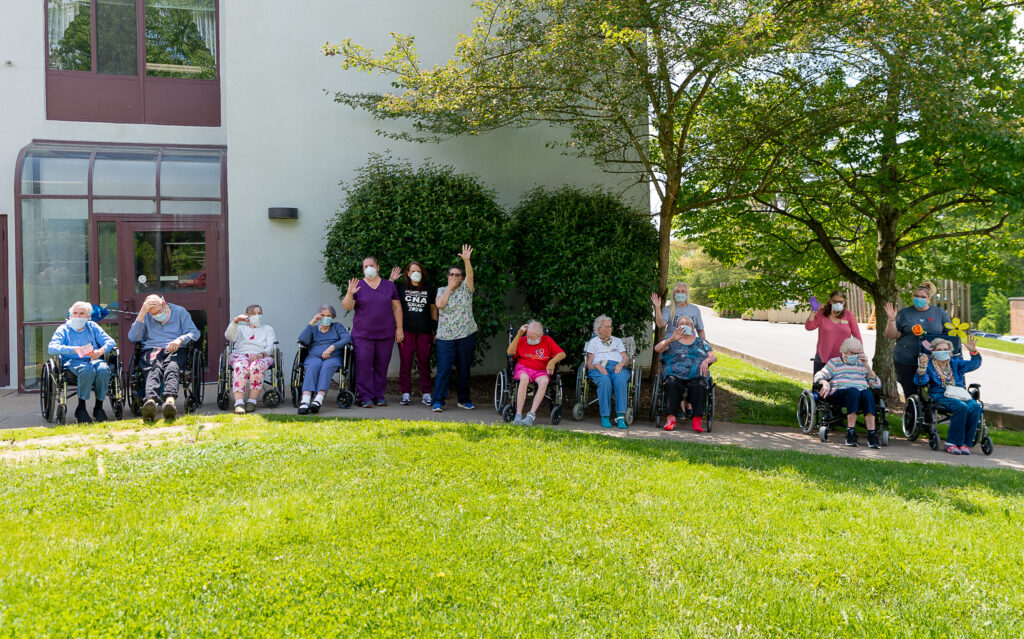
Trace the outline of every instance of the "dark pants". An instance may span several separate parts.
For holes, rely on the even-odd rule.
[[[466,403],[470,401],[470,373],[477,334],[473,333],[467,337],[455,340],[437,340],[438,369],[435,380],[433,398],[435,404],[444,402],[447,398],[451,375],[453,366],[458,365],[457,395],[459,403]]]
[[[918,387],[914,382],[914,378],[917,368],[917,364],[905,364],[898,362],[894,362],[894,367],[897,380],[903,391],[905,400],[918,392]]]
[[[817,374],[825,365],[817,354],[816,354],[813,360],[813,369],[812,374]]]
[[[708,390],[706,378],[699,378],[684,380],[669,375],[664,381],[664,387],[667,400],[669,414],[674,414],[678,417],[684,417],[682,403],[684,391],[692,407],[692,415],[702,417],[705,409]]]
[[[950,398],[936,394],[931,397],[935,406],[950,413],[949,428],[947,434],[947,444],[958,446],[968,445],[972,443],[982,412],[982,408],[979,402],[973,399],[966,401]]]
[[[862,412],[866,414],[876,415],[876,410],[874,396],[870,389],[859,390],[854,388],[845,388],[833,392],[828,398],[832,403],[838,406],[845,406],[848,414],[854,414]]]
[[[354,338],[355,364],[355,381],[357,394],[361,402],[374,401],[385,401],[387,373],[395,342],[394,338],[384,339],[376,339]]]
[[[411,393],[412,386],[411,375],[414,354],[417,361],[417,367],[419,375],[419,386],[422,394],[432,393],[432,383],[430,365],[430,354],[433,338],[431,334],[408,333],[404,333],[404,340],[399,346],[400,363],[399,380],[399,389],[401,393]]]
[[[173,353],[169,353],[165,350],[161,350],[155,359],[151,360],[151,354],[156,349],[143,350],[141,354],[140,365],[145,381],[145,399],[161,399],[161,386],[163,390],[162,397],[177,397],[181,378],[181,369],[185,364],[186,348],[180,348]]]

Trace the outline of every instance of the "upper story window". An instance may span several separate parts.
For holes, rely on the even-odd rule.
[[[218,6],[216,0],[47,0],[48,59],[47,80],[47,115],[48,119],[212,126],[220,125],[220,98],[218,64]]]

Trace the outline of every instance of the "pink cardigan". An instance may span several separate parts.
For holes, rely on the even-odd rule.
[[[844,311],[839,323],[833,323],[825,313],[826,306],[823,307],[804,323],[807,331],[818,330],[817,354],[821,362],[827,362],[831,359],[840,356],[840,345],[847,338],[852,336],[863,342],[857,322],[852,312],[848,310]]]

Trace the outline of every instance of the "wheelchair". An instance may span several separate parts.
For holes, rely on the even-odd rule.
[[[816,428],[820,442],[827,442],[830,432],[834,430],[844,432],[847,427],[847,415],[843,408],[820,396],[821,383],[814,383],[811,389],[803,390],[798,401],[797,414],[797,423],[804,434],[811,434]],[[880,390],[871,389],[875,399],[876,415],[876,428],[881,446],[890,446],[890,428],[888,422],[886,400]]]
[[[355,401],[354,356],[354,348],[351,343],[343,346],[341,354],[342,364],[333,379],[339,386],[339,392],[337,398],[337,406],[342,409],[351,408]],[[295,356],[290,376],[290,390],[292,406],[297,408],[300,402],[305,371],[303,363],[309,351],[309,347],[299,343],[299,349]]]
[[[60,356],[52,356],[44,363],[40,376],[40,403],[41,415],[47,422],[62,425],[66,423],[68,395],[71,387],[77,385],[77,375],[65,366]],[[110,352],[104,354],[103,359],[110,369],[111,375],[107,394],[116,420],[123,419],[125,399],[124,388],[121,380],[122,370],[117,348]]]
[[[205,395],[204,379],[206,366],[205,343],[199,344],[191,341],[183,347],[187,351],[180,371],[181,379],[181,391],[184,397],[184,406],[186,414],[195,413],[203,403]],[[125,370],[125,386],[127,390],[127,403],[134,416],[139,417],[142,413],[142,406],[145,400],[145,378],[141,367],[142,347],[141,343],[135,343],[133,353]]]
[[[950,414],[932,403],[928,387],[918,387],[917,393],[907,398],[903,413],[902,428],[907,440],[913,442],[927,432],[929,446],[934,451],[940,450],[941,440],[938,430],[939,424],[949,422]],[[981,399],[981,384],[973,383],[967,386],[968,393],[982,406],[982,411],[974,437],[969,447],[973,447],[980,442],[982,452],[986,455],[991,455],[994,449],[985,419],[984,404]],[[953,358],[961,358],[961,347],[959,338],[946,335],[924,335],[921,340],[940,337],[953,343]]]
[[[274,341],[273,362],[266,372],[263,382],[263,386],[271,386],[264,391],[262,400],[265,407],[274,408],[281,404],[284,393],[284,378],[281,363],[282,358],[278,346],[279,342]],[[233,350],[231,342],[226,342],[218,364],[217,403],[219,410],[229,410],[233,404],[232,381],[233,371],[230,365],[230,358]]]
[[[622,338],[630,361],[630,370],[631,374],[627,394],[627,405],[624,418],[627,426],[632,424],[639,406],[641,387],[641,368],[635,360],[636,350],[636,343],[633,337]],[[596,386],[586,374],[586,355],[584,352],[584,358],[577,370],[576,389],[576,402],[572,410],[572,416],[574,420],[579,421],[583,419],[587,408],[597,403]],[[620,411],[619,407],[615,405],[615,412]]]
[[[495,380],[494,403],[496,411],[501,414],[505,422],[511,422],[515,416],[515,403],[520,382],[513,374],[516,361],[515,357],[506,354],[506,367],[498,373]],[[550,406],[550,417],[552,425],[558,425],[562,420],[563,384],[561,374],[557,370],[551,377],[545,393],[545,398]],[[527,391],[527,404],[535,394],[537,387],[536,382],[530,382]],[[508,331],[508,343],[511,344],[517,331],[513,326],[509,324]],[[546,327],[544,334],[548,334]]]
[[[656,428],[662,428],[670,412],[668,404],[667,394],[664,389],[664,378],[660,374],[654,383],[650,413],[650,417]],[[713,377],[707,376],[708,387],[702,424],[703,430],[708,433],[712,432],[715,407],[715,390],[716,386]],[[688,408],[685,412],[687,418],[692,418],[692,410]],[[688,391],[684,389],[683,400],[684,404],[688,399]]]

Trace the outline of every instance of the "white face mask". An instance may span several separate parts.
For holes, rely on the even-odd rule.
[[[372,266],[367,266],[369,267],[364,268],[364,276],[368,279],[372,279],[376,277],[378,272],[376,268]]]
[[[422,279],[422,275],[419,271],[415,271],[410,274],[410,280],[414,283],[419,283]]]
[[[532,339],[530,338],[528,336],[526,340],[529,345],[535,345],[539,344],[541,340],[540,338]]]
[[[833,313],[839,313],[843,312],[844,308],[844,304],[842,303],[832,303],[831,308]]]
[[[690,326],[686,325],[682,325],[681,324],[680,329],[683,335],[689,336],[693,334],[693,330]]]
[[[262,318],[261,314],[248,315],[248,322],[254,327],[259,327],[261,324]]]
[[[68,319],[68,323],[73,330],[77,331],[81,331],[85,326],[88,319],[80,317],[73,317]]]

